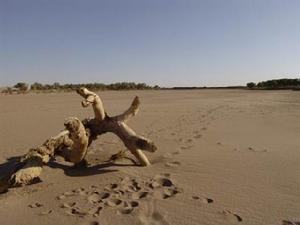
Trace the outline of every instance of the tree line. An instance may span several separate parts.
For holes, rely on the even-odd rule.
[[[300,79],[289,79],[285,78],[283,79],[275,79],[271,80],[263,81],[257,83],[251,82],[247,83],[247,87],[250,89],[268,89],[272,90],[285,89],[300,89]]]
[[[37,83],[38,82],[31,84],[31,90],[75,90],[83,86],[89,89],[94,91],[101,90],[141,90],[159,88],[157,85],[153,87],[154,86],[150,86],[145,83],[125,82],[119,82],[110,84],[98,83],[75,84],[60,84],[56,82],[52,84],[45,84]]]
[[[25,93],[31,91],[72,91],[77,89],[80,87],[85,87],[92,91],[109,90],[141,90],[160,89],[159,85],[152,86],[145,84],[147,83],[124,82],[119,82],[110,84],[98,83],[75,84],[61,84],[57,82],[56,82],[52,84],[44,84],[36,82],[30,85],[24,82],[20,82],[18,83],[12,87],[8,87],[2,92],[9,93]]]

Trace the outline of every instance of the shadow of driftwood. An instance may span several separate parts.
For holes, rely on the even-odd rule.
[[[68,165],[62,164],[56,161],[51,160],[47,165],[48,166],[52,168],[55,168],[62,169],[67,176],[77,177],[84,176],[90,176],[94,175],[101,174],[118,171],[118,169],[107,169],[110,167],[115,167],[138,166],[135,164],[119,164],[112,161],[109,161],[99,164],[88,166],[72,167]],[[16,156],[18,157],[12,157],[8,158],[6,162],[0,164],[0,194],[7,192],[10,187],[9,182],[9,180],[12,174],[23,167],[23,163],[20,163],[20,156]],[[32,184],[38,183],[35,181]],[[38,181],[41,182],[41,180]]]
[[[20,156],[16,156],[18,157],[11,157],[6,160],[6,162],[0,164],[0,194],[3,193],[7,192],[7,191],[9,187],[9,179],[12,174],[20,168],[21,168],[23,164],[21,163],[20,162]]]
[[[113,166],[116,167],[134,166],[136,165],[128,164],[119,164],[112,162],[107,162],[100,164],[84,167],[85,166],[77,167],[71,167],[67,165],[61,164],[55,161],[51,161],[48,165],[49,167],[54,168],[58,168],[64,170],[64,173],[68,176],[74,176],[72,177],[81,176],[89,176],[94,175],[101,174],[118,171],[118,169],[106,169]]]

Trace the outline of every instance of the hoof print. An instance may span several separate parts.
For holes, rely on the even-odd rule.
[[[28,207],[33,208],[39,208],[43,206],[44,205],[38,202],[28,205]]]

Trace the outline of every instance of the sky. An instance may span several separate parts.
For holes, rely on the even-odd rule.
[[[0,0],[0,86],[12,85],[18,82],[63,83],[88,83],[92,82],[109,83],[126,81],[143,82],[152,85],[167,86],[216,86],[243,85],[251,81],[256,82],[269,79],[300,77],[300,0],[294,0],[25,0]]]

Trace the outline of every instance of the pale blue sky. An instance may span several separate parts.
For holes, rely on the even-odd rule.
[[[107,83],[123,81],[145,82],[152,85],[157,84],[163,86],[208,86],[243,85],[247,82],[286,77],[300,77],[300,0],[126,0],[0,0],[0,86],[15,84],[20,81],[50,83],[56,82],[65,83],[77,83],[98,82]]]

